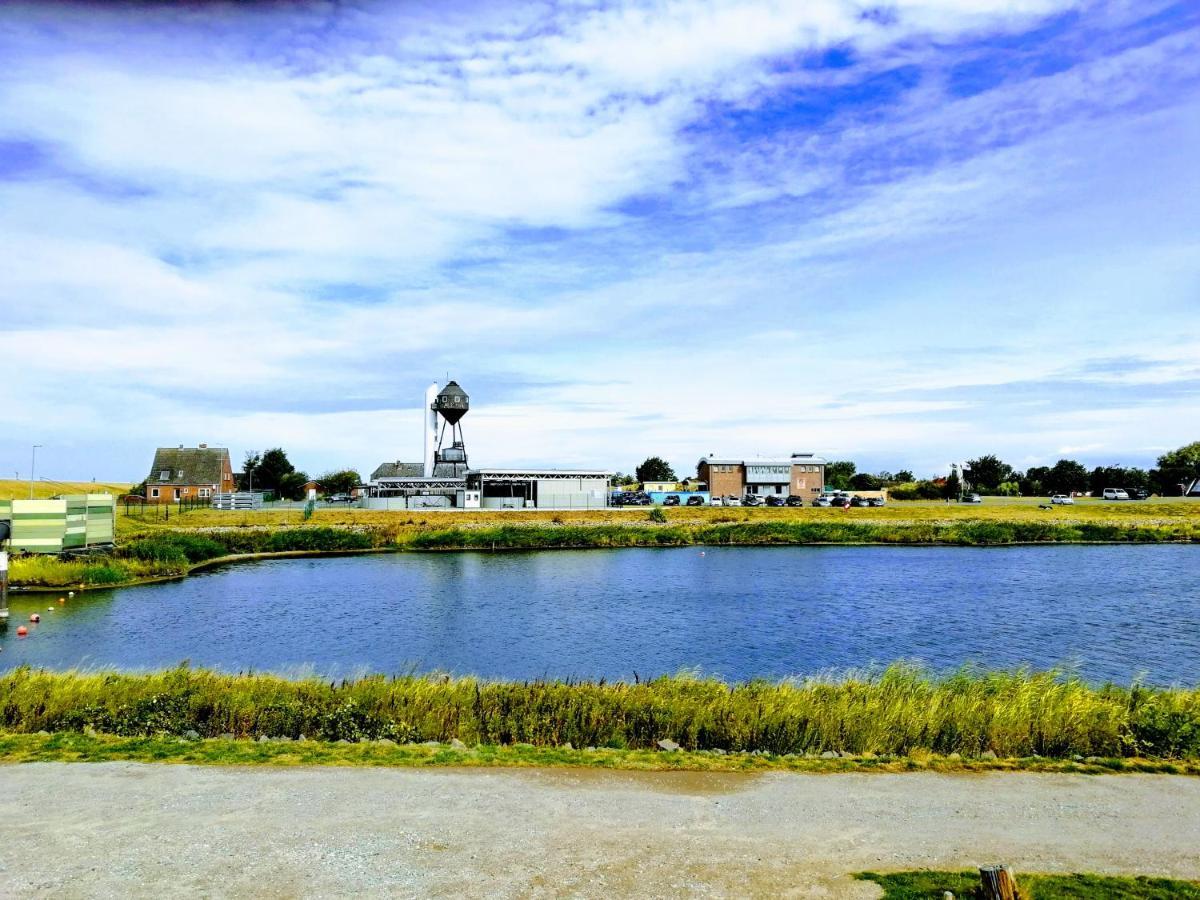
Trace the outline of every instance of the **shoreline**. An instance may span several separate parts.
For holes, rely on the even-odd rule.
[[[181,571],[132,577],[118,581],[84,581],[54,585],[22,583],[18,576],[10,579],[10,594],[47,594],[118,589],[185,579],[193,574],[237,563],[275,559],[331,557],[394,553],[520,552],[711,547],[914,547],[995,548],[1042,546],[1135,546],[1200,544],[1200,526],[1170,527],[1132,523],[1049,522],[1033,524],[1002,520],[965,519],[955,522],[791,522],[765,521],[706,525],[592,524],[584,525],[536,524],[420,529],[402,536],[373,528],[334,528],[319,526],[269,526],[249,532],[238,530],[167,529],[129,542],[135,547],[139,540],[205,539],[215,548],[230,549],[221,544],[257,541],[287,543],[288,539],[327,538],[336,546],[236,552],[183,562]],[[105,556],[75,564],[102,566],[123,561],[123,556]],[[60,559],[41,563],[48,566],[73,564]],[[352,541],[371,546],[343,546]]]

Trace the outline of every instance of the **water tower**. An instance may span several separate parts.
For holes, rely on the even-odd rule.
[[[433,462],[433,477],[465,477],[467,469],[467,459],[461,426],[461,419],[469,411],[469,397],[455,381],[451,381],[438,392],[430,407],[435,417],[440,416],[442,421]],[[447,428],[449,432],[450,443],[446,444]]]

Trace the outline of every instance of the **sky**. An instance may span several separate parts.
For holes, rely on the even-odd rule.
[[[247,451],[280,446],[308,473],[420,458],[424,387],[454,377],[472,397],[463,428],[472,465],[594,466],[628,471],[649,454],[666,457],[682,476],[702,457],[813,453],[857,462],[859,469],[944,473],[950,462],[993,452],[1020,469],[1070,456],[1091,464],[1151,465],[1161,452],[1200,438],[1200,8],[1193,0],[897,0],[893,2],[677,0],[521,2],[126,3],[4,3],[0,16],[0,477],[28,477],[32,443],[43,478],[141,480],[157,446],[227,445],[237,465]]]

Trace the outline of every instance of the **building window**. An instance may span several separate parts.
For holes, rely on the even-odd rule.
[[[151,488],[151,495],[154,499],[159,497],[159,488]]]
[[[159,481],[169,481],[171,474],[170,470],[161,470]]]
[[[200,488],[198,493],[201,498],[206,498],[210,496],[211,492],[210,488]]]

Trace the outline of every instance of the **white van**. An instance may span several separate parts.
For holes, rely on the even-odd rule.
[[[1122,489],[1114,489],[1111,488],[1103,490],[1102,497],[1106,500],[1130,500],[1128,493]]]

